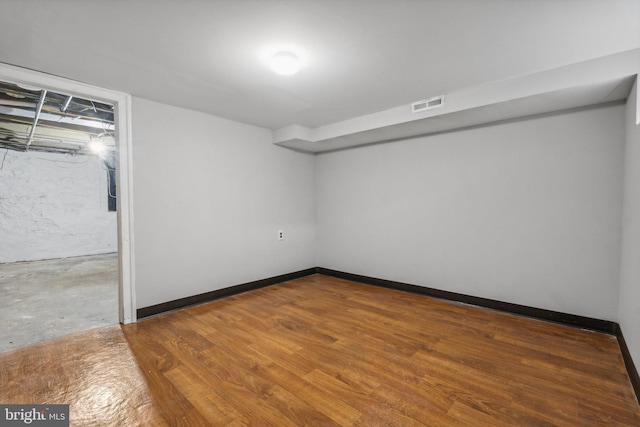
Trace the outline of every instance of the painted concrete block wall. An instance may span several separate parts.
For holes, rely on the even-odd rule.
[[[624,111],[622,105],[604,108],[561,114],[319,155],[317,161],[318,265],[327,268],[558,311],[617,321],[619,286],[624,136]]]
[[[4,161],[0,174],[0,263],[59,258],[117,252],[117,220],[115,212],[108,212],[107,199],[107,175],[96,156],[72,156],[53,153],[6,151],[0,149],[0,165]]]
[[[132,110],[133,130],[133,162],[134,222],[137,307],[142,307],[309,268],[315,267],[314,157],[271,144],[272,131],[134,97]],[[284,230],[285,240],[277,241],[277,230]]]
[[[636,367],[640,368],[640,125],[636,125],[636,113],[637,81],[626,105],[625,135],[626,139],[623,232],[620,295],[619,322]]]

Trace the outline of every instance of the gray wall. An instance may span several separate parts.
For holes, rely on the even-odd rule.
[[[0,239],[0,263],[58,258],[115,252],[117,251],[117,220],[115,212],[108,212],[107,197],[107,173],[96,156],[72,156],[54,153],[32,152],[27,153],[12,151],[0,150]]]
[[[622,106],[604,108],[556,115],[319,155],[316,162],[317,182],[318,265],[328,268],[558,311],[617,321],[620,264],[624,135],[624,110]]]
[[[640,272],[636,261],[640,253],[640,205],[635,195],[640,189],[640,142],[638,127],[630,125],[636,110],[632,104],[573,112],[313,156],[294,152],[271,144],[270,131],[171,106],[133,98],[134,223],[137,307],[141,307],[315,266],[356,273],[553,310],[611,320],[619,319],[635,360],[640,360],[639,326]],[[624,243],[622,239],[623,193],[627,195],[624,207]],[[278,229],[285,230],[285,241],[275,239]]]
[[[637,82],[626,104],[626,137],[624,203],[622,259],[621,268],[619,320],[624,336],[637,367],[640,368],[640,126],[636,124],[636,108]]]
[[[316,266],[315,243],[314,157],[272,145],[270,130],[242,124],[200,113],[140,99],[134,97],[132,106],[135,263],[137,307],[142,307]],[[285,230],[285,240],[276,240],[278,230]]]

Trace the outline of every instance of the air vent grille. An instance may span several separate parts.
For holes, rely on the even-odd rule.
[[[435,97],[429,99],[417,101],[411,104],[411,111],[414,113],[425,111],[430,109],[442,107],[444,104],[444,95]]]

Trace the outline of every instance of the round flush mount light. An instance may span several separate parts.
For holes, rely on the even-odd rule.
[[[275,72],[282,75],[292,75],[296,73],[300,70],[301,66],[301,62],[297,55],[291,52],[285,51],[280,51],[273,55],[270,62],[271,69]]]

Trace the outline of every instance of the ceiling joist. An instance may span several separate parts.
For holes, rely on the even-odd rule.
[[[22,151],[46,151],[71,154],[90,154],[90,144],[98,139],[108,149],[113,150],[115,146],[114,134],[115,130],[113,105],[111,105],[53,92],[44,89],[38,90],[0,81],[0,148]]]

